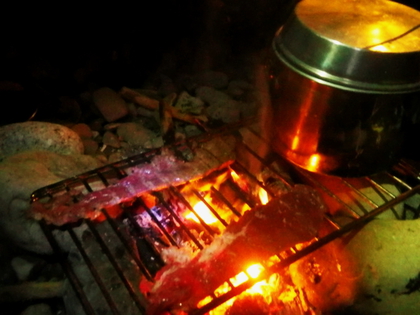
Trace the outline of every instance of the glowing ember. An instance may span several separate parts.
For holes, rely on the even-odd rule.
[[[211,224],[217,222],[218,220],[211,211],[206,205],[203,201],[199,201],[193,208],[194,208],[194,210],[201,219],[207,224]],[[198,223],[199,223],[199,219],[197,217],[193,212],[189,212],[185,217],[185,218],[193,220]]]
[[[247,272],[251,277],[252,278],[257,278],[261,273],[264,269],[264,267],[260,264],[253,264],[255,265],[251,265],[248,269],[247,267]]]
[[[246,272],[242,272],[237,275],[233,278],[230,279],[233,286],[237,286],[245,282],[249,279],[249,277],[253,278],[257,278],[261,273],[264,269],[264,267],[260,264],[254,264],[252,265],[246,269]],[[251,292],[253,287],[248,290],[251,290]]]
[[[234,181],[243,191],[248,192],[249,190],[249,186],[246,180],[240,176],[233,170],[231,170],[231,176]]]
[[[276,304],[288,301],[292,301],[296,296],[293,288],[289,286],[282,286],[281,281],[281,276],[277,273],[270,276],[267,280],[263,280],[256,283],[250,288],[238,296],[231,299],[209,312],[209,315],[219,315],[226,314],[234,304],[235,300],[240,299],[245,296],[260,296],[263,301],[268,305],[272,304]],[[230,280],[233,286],[235,287],[247,281],[249,277],[254,278],[258,277],[265,268],[259,264],[254,264],[247,268],[246,272],[242,272]],[[230,287],[228,283],[225,283],[215,291],[215,295],[218,296],[222,295],[230,291]],[[210,302],[213,299],[209,296],[202,300],[198,305],[198,307],[204,306]]]
[[[320,156],[319,154],[314,154],[310,156],[309,162],[308,169],[312,170],[316,170],[320,162],[321,157]]]
[[[268,203],[269,199],[267,191],[264,189],[260,188],[258,193],[261,204],[265,205],[266,204]]]
[[[301,298],[299,298],[299,294],[295,287],[289,283],[278,273],[274,273],[267,279],[258,282],[248,289],[239,295],[232,298],[209,312],[208,315],[224,315],[230,312],[231,308],[235,306],[235,301],[243,299],[250,299],[250,297],[258,297],[257,301],[263,301],[266,305],[275,315],[282,310],[284,304],[294,303],[297,300],[304,304]],[[216,297],[223,295],[231,290],[231,286],[236,287],[247,281],[251,278],[256,279],[265,270],[264,266],[260,264],[253,264],[237,275],[229,280],[230,284],[226,282],[217,289],[214,293]],[[268,267],[279,262],[280,260],[279,256],[276,255],[269,258],[266,262]],[[208,296],[197,304],[198,308],[202,307],[212,301],[212,297]],[[310,242],[299,244],[297,247],[302,248],[308,245]]]
[[[258,282],[238,296],[234,297],[210,311],[207,315],[220,315],[229,313],[234,308],[238,311],[241,307],[242,303],[252,303],[258,301],[274,312],[280,311],[285,303],[293,302],[297,297],[294,286],[289,285],[283,276],[276,272],[266,279]],[[217,227],[220,231],[226,229],[212,211],[216,211],[218,216],[230,223],[233,220],[237,219],[230,210],[219,206],[218,200],[212,200],[211,188],[214,187],[220,188],[223,183],[227,180],[227,175],[230,173],[231,178],[242,190],[248,192],[252,189],[246,179],[231,169],[229,173],[224,173],[213,179],[211,183],[208,182],[197,184],[194,188],[199,190],[205,201],[198,199],[196,195],[184,191],[183,193],[189,196],[188,200],[194,210],[187,210],[183,215],[185,219],[193,221],[197,223],[204,222],[213,228]],[[252,279],[258,278],[265,269],[277,263],[281,260],[280,256],[274,255],[264,262],[265,267],[261,264],[253,264],[249,266],[244,266],[243,271],[239,273],[217,288],[214,292],[214,296],[219,297],[231,291],[232,287],[236,287]],[[269,202],[270,197],[266,189],[259,187],[254,187],[254,191],[258,196],[260,203],[264,205]],[[213,296],[208,296],[197,304],[198,309],[213,301]],[[244,202],[242,207],[237,204],[236,207],[241,209],[240,213],[243,214],[250,207]],[[288,250],[293,252],[293,247]],[[314,158],[314,164],[318,160]],[[228,192],[225,196],[229,196]],[[303,243],[301,247],[305,246]]]

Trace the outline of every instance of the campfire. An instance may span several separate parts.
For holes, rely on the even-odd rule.
[[[91,194],[98,196],[130,180],[137,174],[133,169],[146,170],[154,165],[155,158],[175,151],[183,165],[190,165],[192,156],[213,141],[232,135],[235,139],[235,156],[226,164],[222,158],[209,172],[199,168],[200,172],[179,182],[165,175],[167,184],[157,183],[156,189],[146,190],[134,197],[123,199],[99,209],[98,216],[91,217],[82,215],[68,221],[65,216],[61,227],[42,223],[43,229],[69,280],[64,296],[65,304],[70,305],[74,313],[93,313],[98,309],[121,313],[144,314],[148,308],[150,289],[165,266],[175,262],[187,262],[208,248],[247,213],[258,207],[262,207],[288,191],[297,184],[304,184],[315,188],[327,204],[329,210],[325,215],[325,224],[319,236],[302,243],[297,242],[257,262],[243,263],[238,271],[228,277],[209,294],[199,299],[190,314],[243,314],[244,309],[263,314],[319,314],[352,305],[359,295],[353,279],[358,279],[352,256],[342,252],[343,245],[338,238],[358,229],[378,215],[384,218],[413,219],[418,217],[416,196],[417,190],[414,166],[402,160],[391,172],[360,179],[347,179],[324,177],[294,167],[270,152],[268,142],[261,135],[258,123],[245,123],[230,126],[160,149],[150,150],[44,187],[33,192],[32,198],[34,202],[59,196],[71,196],[68,206],[77,205]],[[294,225],[295,230],[307,226],[307,220],[301,220]],[[416,280],[411,272],[406,284]],[[357,256],[358,247],[351,253]],[[200,158],[207,156],[201,152]]]
[[[0,197],[1,232],[22,250],[12,264],[18,277],[0,282],[0,302],[27,305],[47,304],[58,314],[161,314],[222,315],[249,314],[314,315],[348,313],[373,314],[389,311],[395,314],[417,311],[420,279],[418,271],[419,189],[417,161],[404,159],[385,172],[360,178],[329,177],[309,172],[291,164],[272,151],[269,132],[270,108],[265,65],[261,57],[258,31],[251,40],[257,47],[242,54],[233,52],[248,46],[249,40],[242,42],[248,28],[233,27],[227,37],[233,37],[232,56],[209,53],[212,49],[224,51],[226,41],[217,42],[210,32],[222,33],[219,24],[204,20],[207,24],[197,38],[182,38],[179,45],[162,58],[159,68],[139,85],[137,80],[122,80],[118,73],[96,72],[96,59],[75,71],[77,97],[60,96],[58,105],[38,109],[30,108],[29,121],[0,127],[0,183],[4,193]],[[278,4],[253,1],[244,18],[229,0],[223,10],[231,19],[222,19],[218,1],[206,1],[205,9],[209,16],[236,25],[243,20],[255,22],[271,41],[268,19],[255,18],[255,7],[275,17]],[[296,198],[296,189],[317,197],[323,204],[319,213]],[[123,49],[116,49],[109,60],[112,70],[118,61],[129,67],[134,65]],[[277,216],[259,216],[272,210],[271,205],[277,201],[288,211]],[[0,89],[22,90],[22,85],[0,82]],[[200,42],[194,52],[183,50],[185,41]],[[220,248],[239,255],[240,259],[228,259]],[[52,264],[54,270],[46,275],[36,271]],[[33,70],[38,79],[45,75],[34,65]],[[319,159],[315,155],[310,163],[315,170]],[[249,237],[235,243],[232,235]],[[258,228],[242,233],[245,225]],[[193,53],[192,65],[183,65]],[[319,220],[312,226],[314,216],[321,213]],[[265,223],[252,225],[259,218]]]
[[[416,194],[418,188],[407,188],[412,169],[409,164],[401,163],[389,174],[382,174],[365,179],[353,179],[327,178],[292,167],[276,156],[261,158],[256,151],[265,140],[258,138],[252,125],[233,129],[235,133],[239,132],[241,141],[237,143],[236,159],[233,163],[187,182],[140,195],[129,202],[121,203],[119,211],[101,209],[104,221],[95,223],[85,220],[75,226],[63,226],[70,234],[76,246],[71,252],[78,258],[67,261],[65,269],[73,283],[73,287],[82,297],[80,307],[86,311],[96,307],[93,301],[97,299],[99,294],[108,307],[127,312],[142,313],[147,310],[149,292],[164,266],[187,262],[210,246],[246,213],[259,206],[264,206],[272,200],[290,190],[296,180],[316,188],[327,203],[329,211],[325,218],[325,224],[319,237],[303,243],[297,243],[256,263],[243,264],[240,271],[227,278],[208,295],[200,298],[191,314],[242,314],[246,308],[262,314],[320,314],[324,311],[338,309],[352,304],[358,295],[354,281],[358,278],[352,257],[341,250],[344,244],[337,238],[361,227],[375,216],[389,213],[393,216],[414,218],[418,215],[416,211],[410,213],[409,201],[404,207],[399,203]],[[89,186],[97,180],[107,177],[107,182],[114,183],[113,177],[132,167],[135,160],[140,166],[145,161],[143,156],[131,160],[131,165],[120,161],[110,168],[100,169],[37,191],[33,195],[34,200],[65,192],[67,187],[76,187],[75,181],[80,180]],[[80,260],[86,261],[99,288],[87,292],[82,289],[86,280],[78,277]],[[109,267],[125,284],[117,292],[109,289],[115,279],[109,284]],[[53,234],[55,229],[51,226],[44,226],[45,231],[58,252],[63,252]],[[136,271],[128,277],[120,266],[128,261],[136,262],[129,268]],[[101,250],[105,252],[111,263],[102,274]],[[247,163],[258,164],[260,170],[256,175],[248,171]],[[325,295],[322,299],[308,287],[321,283],[317,289]],[[115,248],[125,247],[124,258],[114,255]],[[125,295],[129,294],[123,304],[119,303],[121,294]],[[208,134],[207,141],[221,136]],[[92,237],[85,238],[86,227]],[[68,251],[69,244],[60,244]],[[389,186],[391,181],[397,186]],[[127,300],[135,303],[127,305]]]

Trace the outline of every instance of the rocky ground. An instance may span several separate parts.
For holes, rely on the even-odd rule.
[[[19,29],[12,20],[7,26],[10,38],[4,38],[4,48],[0,53],[0,105],[4,114],[0,119],[0,223],[2,235],[0,243],[0,313],[10,315],[21,314],[66,314],[62,299],[64,277],[57,263],[49,255],[50,249],[38,225],[25,219],[30,193],[36,189],[104,164],[186,137],[190,137],[227,123],[236,122],[255,113],[252,69],[254,62],[252,55],[232,54],[232,48],[225,50],[227,37],[219,42],[217,37],[207,42],[208,35],[202,32],[208,23],[212,24],[211,17],[203,18],[207,4],[217,19],[223,19],[227,12],[221,13],[213,4],[177,3],[163,1],[143,7],[139,13],[129,8],[102,8],[108,15],[99,8],[90,12],[88,8],[80,8],[73,20],[42,13],[34,14],[30,28]],[[249,53],[257,46],[247,47],[250,38],[247,30],[234,27],[230,31],[244,34],[234,40]],[[244,16],[231,12],[240,19],[239,23],[260,22],[254,18],[243,20]],[[52,29],[60,29],[60,36],[53,34]],[[254,13],[253,8],[249,6],[247,15]]]
[[[0,261],[2,265],[0,284],[0,303],[9,309],[7,314],[67,314],[61,297],[65,289],[64,276],[58,264],[49,255],[51,251],[43,233],[36,222],[24,218],[31,192],[39,188],[84,172],[90,169],[179,140],[199,134],[226,124],[236,123],[256,114],[256,107],[252,76],[235,76],[227,72],[210,70],[190,75],[182,75],[173,79],[161,73],[155,85],[147,84],[140,87],[124,86],[119,89],[104,86],[84,91],[73,97],[60,97],[54,109],[41,105],[29,120],[22,118],[0,126],[0,187],[2,191],[0,212],[2,232],[2,240],[0,244]],[[3,92],[19,95],[25,90],[17,82],[2,81]]]

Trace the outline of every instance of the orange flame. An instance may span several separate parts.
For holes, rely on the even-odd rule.
[[[272,274],[267,280],[263,280],[256,283],[250,288],[246,290],[243,294],[258,294],[264,297],[264,299],[268,304],[272,302],[273,298],[273,292],[278,292],[280,285],[280,274]],[[257,278],[265,268],[260,264],[254,264],[246,268],[246,272],[242,272],[238,274],[234,277],[230,279],[231,284],[236,287],[252,278]],[[210,315],[219,315],[225,314],[228,309],[232,306],[236,298],[234,297],[211,311],[210,310]],[[219,296],[224,294],[231,290],[230,285],[226,282],[218,288],[215,292],[215,296]],[[202,300],[198,305],[198,307],[204,306],[213,299],[209,296]]]
[[[245,282],[249,279],[249,277],[253,278],[257,278],[261,273],[264,269],[264,267],[260,264],[253,264],[246,269],[246,273],[242,272],[230,279],[232,284],[236,287],[237,286]]]
[[[263,204],[264,205],[268,203],[269,199],[268,194],[266,190],[262,188],[260,188],[258,192],[259,197],[261,204]]]
[[[224,209],[218,207],[218,203],[212,200],[211,194],[207,194],[204,198],[205,202],[198,200],[196,196],[192,195],[189,201],[193,206],[193,211],[188,210],[183,214],[184,218],[200,223],[198,217],[207,224],[219,228],[221,232],[225,228],[209,207],[214,208],[223,219],[229,222],[237,217],[226,215],[231,213],[229,212],[225,213]],[[281,284],[281,278],[280,274],[276,273],[266,279],[258,282],[244,292],[243,294],[260,295],[268,305],[275,305],[277,300],[293,300],[296,293],[284,289],[285,285]],[[213,300],[214,295],[217,297],[223,295],[232,290],[232,286],[236,287],[249,280],[258,278],[265,269],[264,265],[258,264],[252,264],[243,268],[243,271],[230,279],[215,290],[213,297],[209,296],[200,301],[197,306],[199,308],[204,306]],[[270,198],[269,194],[264,188],[260,187],[251,188],[246,179],[235,172],[232,169],[230,173],[231,178],[243,191],[248,192],[252,190],[257,193],[260,204],[267,204]],[[233,305],[235,301],[241,294],[225,302],[209,312],[209,315],[218,315],[226,314]],[[213,183],[204,183],[204,185],[198,184],[195,188],[201,191],[208,191],[212,187],[218,186],[224,182],[229,174],[229,172],[214,179]],[[265,261],[265,266],[269,267],[280,261],[279,256],[273,256]],[[250,208],[246,203],[235,206],[241,209],[241,214]]]
[[[243,191],[248,192],[249,188],[249,186],[246,180],[240,176],[233,170],[231,170],[231,176],[234,181]]]
[[[318,154],[312,154],[309,159],[309,164],[307,168],[310,170],[316,171],[318,169],[321,158],[322,157]]]
[[[197,214],[206,224],[210,224],[214,223],[218,221],[217,219],[211,211],[206,205],[203,201],[199,201],[196,205],[193,206],[194,210]],[[199,223],[199,219],[197,217],[193,212],[189,212],[185,217],[185,218],[193,220],[198,223]]]

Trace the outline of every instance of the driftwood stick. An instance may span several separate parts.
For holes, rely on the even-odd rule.
[[[122,87],[120,91],[121,96],[126,99],[139,105],[148,109],[154,110],[158,110],[159,108],[159,101],[155,99],[149,97],[136,91],[126,87]]]
[[[200,120],[202,122],[207,122],[208,120],[207,116],[203,115],[193,115],[181,112],[176,108],[172,106],[171,109],[171,113],[174,118],[180,120],[193,124],[199,124]]]
[[[55,282],[26,282],[21,284],[4,286],[0,287],[0,303],[5,302],[12,302],[27,301],[32,300],[53,298],[62,296],[64,291],[64,281],[57,281]]]
[[[172,118],[172,113],[171,109],[176,98],[176,93],[172,93],[163,99],[160,103],[160,115],[162,134],[164,138],[168,133],[169,132],[173,131],[174,127],[173,121]]]
[[[160,101],[149,97],[136,91],[126,87],[123,87],[120,91],[120,95],[124,98],[138,105],[151,110],[159,110],[160,106]],[[208,118],[204,115],[194,115],[182,112],[172,105],[175,100],[177,95],[174,93],[166,97],[166,98],[175,96],[172,102],[171,106],[166,106],[166,109],[171,116],[175,119],[181,120],[193,124],[200,124],[200,122],[207,122]]]

